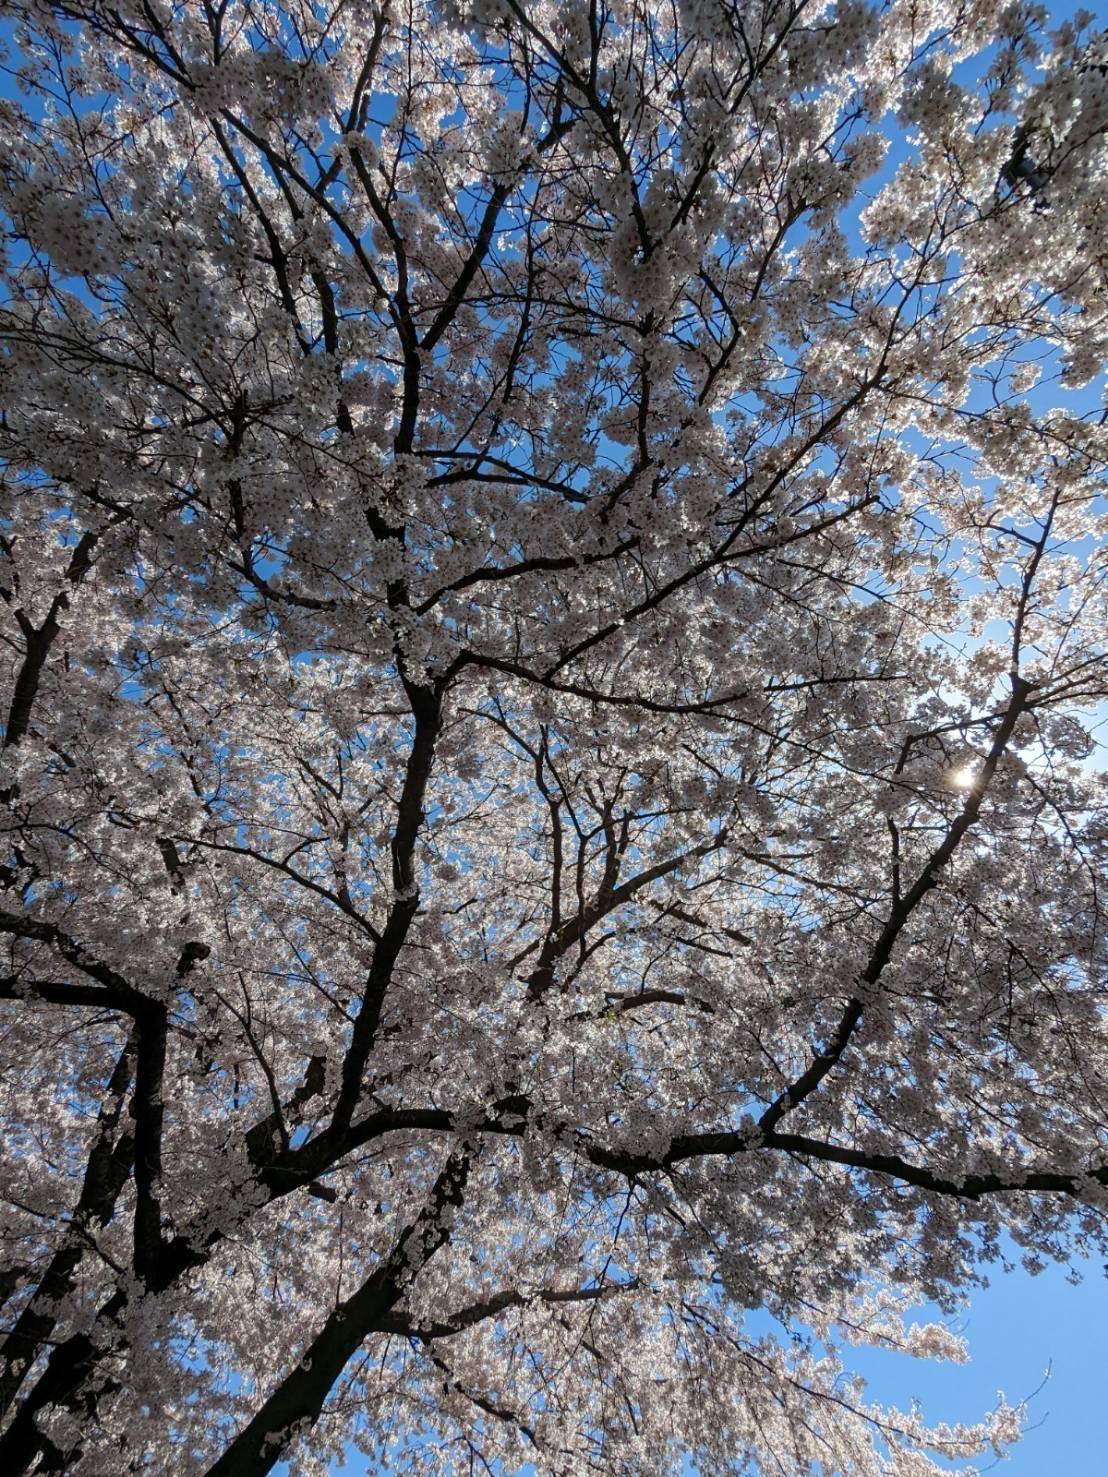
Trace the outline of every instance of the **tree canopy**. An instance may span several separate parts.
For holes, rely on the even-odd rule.
[[[1095,738],[1106,697],[1105,414],[1092,386],[1108,348],[1108,50],[1086,14],[1058,24],[1025,0],[3,0],[0,295],[1,1083],[0,1469],[7,1473],[321,1474],[352,1443],[368,1463],[415,1473],[666,1474],[934,1474],[1010,1443],[1022,1413],[1004,1405],[972,1426],[928,1425],[919,1409],[875,1405],[849,1369],[852,1344],[963,1359],[960,1338],[910,1315],[924,1301],[950,1313],[996,1262],[1108,1255],[1108,1107],[1104,871],[1108,827]]]

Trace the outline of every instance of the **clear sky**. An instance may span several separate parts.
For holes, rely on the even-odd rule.
[[[1084,1281],[1075,1287],[1067,1281],[1065,1268],[1052,1266],[1035,1278],[1020,1270],[1007,1275],[998,1272],[990,1287],[976,1296],[967,1314],[953,1325],[967,1338],[972,1358],[968,1365],[934,1365],[889,1353],[855,1351],[857,1369],[868,1379],[871,1398],[903,1404],[917,1395],[929,1420],[975,1420],[993,1404],[1000,1389],[1011,1404],[1029,1398],[1029,1430],[1010,1458],[992,1469],[1005,1477],[1097,1477],[1108,1472],[1108,1280],[1100,1262],[1083,1263]]]

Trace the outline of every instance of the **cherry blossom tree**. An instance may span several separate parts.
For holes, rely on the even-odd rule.
[[[630,1473],[935,1474],[1016,1439],[1022,1412],[1005,1404],[973,1426],[927,1425],[918,1409],[876,1406],[849,1369],[852,1344],[962,1360],[959,1337],[911,1315],[925,1301],[950,1314],[996,1262],[1108,1255],[1108,1078],[1103,870],[1108,833],[1094,728],[1108,691],[1103,502],[1108,429],[1089,386],[1108,349],[1108,54],[1088,15],[1058,25],[1025,0],[5,0],[0,198],[5,224],[0,332],[2,791],[0,1466],[5,1473],[321,1473],[352,1444],[376,1471]]]

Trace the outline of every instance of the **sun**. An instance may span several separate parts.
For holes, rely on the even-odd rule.
[[[951,773],[950,780],[953,786],[959,790],[968,791],[974,787],[979,777],[979,769],[977,765],[971,763],[960,766]]]

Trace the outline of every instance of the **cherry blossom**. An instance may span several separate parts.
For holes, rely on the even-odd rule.
[[[352,1445],[378,1470],[573,1474],[810,1472],[921,1477],[992,1460],[1020,1436],[1019,1398],[962,1427],[915,1406],[881,1407],[851,1368],[858,1345],[962,1362],[968,1350],[946,1321],[998,1266],[1108,1256],[1108,1088],[1103,895],[1108,826],[1097,736],[1108,694],[1104,495],[1108,421],[1097,393],[1108,347],[1108,54],[1089,14],[1054,25],[1039,5],[943,0],[611,0],[320,0],[6,0],[0,119],[0,608],[2,703],[0,1458],[4,1472],[323,1473]]]

